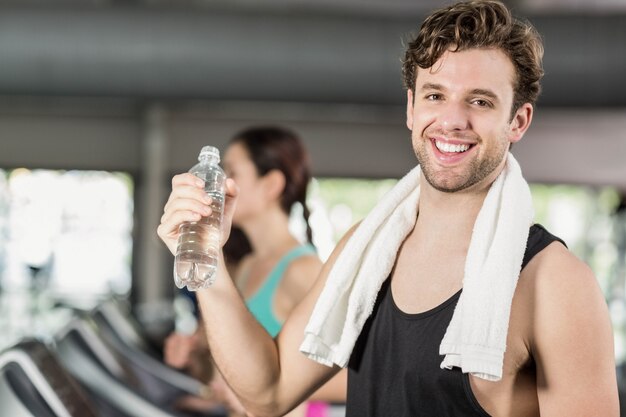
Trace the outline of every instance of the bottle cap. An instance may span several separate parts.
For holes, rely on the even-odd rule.
[[[211,146],[205,146],[201,149],[198,160],[211,157],[216,158],[219,163],[220,159],[220,153],[218,148]]]

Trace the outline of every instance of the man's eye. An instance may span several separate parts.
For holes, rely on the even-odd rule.
[[[488,101],[480,99],[477,99],[472,102],[480,107],[491,107],[491,103],[488,102]]]
[[[430,101],[436,101],[441,99],[441,95],[439,94],[430,94],[426,96],[426,99]]]

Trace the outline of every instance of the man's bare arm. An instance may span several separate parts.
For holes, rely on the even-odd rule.
[[[541,415],[549,417],[556,416],[592,416],[619,417],[619,412],[612,329],[605,301],[594,276],[590,269],[560,245],[556,244],[546,249],[547,253],[537,270],[533,324],[534,333],[531,348],[537,364],[537,388]]]
[[[350,232],[339,244],[323,268],[317,281],[301,302],[294,309],[284,324],[276,339],[272,339],[268,334],[249,312],[226,271],[222,267],[213,286],[205,290],[198,291],[198,298],[212,355],[221,373],[251,415],[258,416],[270,416],[281,415],[294,407],[307,398],[341,369],[337,367],[331,368],[312,361],[299,352],[299,347],[303,339],[304,329],[331,268],[349,236]]]
[[[303,338],[303,332],[317,299],[324,285],[328,273],[352,232],[351,230],[337,246],[329,260],[323,267],[317,280],[309,292],[290,314],[277,338],[273,339],[250,313],[228,273],[221,252],[216,280],[212,286],[197,293],[199,303],[211,353],[224,378],[251,414],[259,416],[271,416],[283,414],[305,399],[336,373],[340,368],[330,368],[311,361],[298,351]],[[179,225],[185,221],[196,221],[210,213],[210,204],[203,190],[203,183],[192,175],[187,173],[175,176],[172,181],[172,192],[165,206],[163,215],[157,233],[171,251],[175,254]],[[232,218],[237,202],[238,188],[230,178],[226,183],[226,198],[224,210],[223,239],[229,235]]]

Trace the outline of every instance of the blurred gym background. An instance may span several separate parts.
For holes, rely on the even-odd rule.
[[[156,347],[173,328],[193,328],[194,322],[187,305],[177,297],[171,274],[173,258],[155,235],[172,176],[190,168],[203,144],[222,147],[234,133],[249,125],[280,124],[299,132],[312,154],[315,179],[310,196],[315,242],[325,258],[342,232],[365,215],[379,197],[416,163],[405,124],[405,96],[399,76],[403,43],[430,10],[450,2],[429,0],[0,0],[0,350],[30,336],[50,341],[78,310],[88,311],[112,298],[126,304],[147,340]],[[626,357],[626,86],[626,0],[508,0],[516,15],[530,19],[543,35],[546,49],[543,89],[531,129],[513,151],[532,185],[538,220],[564,239],[576,254],[592,266],[606,297],[613,321],[620,386]]]

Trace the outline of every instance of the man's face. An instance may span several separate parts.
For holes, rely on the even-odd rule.
[[[532,117],[532,105],[525,104],[511,117],[511,109],[513,100],[515,73],[513,65],[507,55],[498,49],[472,49],[460,52],[447,52],[429,69],[418,69],[414,92],[409,90],[407,100],[407,125],[412,132],[412,144],[425,177],[429,184],[438,190],[446,192],[469,190],[491,183],[503,168],[510,144],[519,141],[529,125]]]

